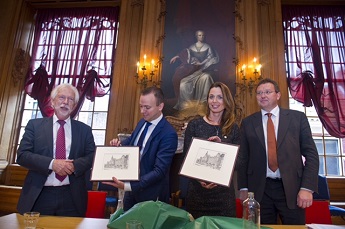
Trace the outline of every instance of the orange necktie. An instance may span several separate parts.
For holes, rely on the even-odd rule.
[[[274,127],[273,122],[271,118],[272,114],[270,113],[266,113],[267,117],[268,115],[267,126],[267,137],[268,155],[268,165],[270,169],[274,172],[278,169],[277,152],[276,140]]]

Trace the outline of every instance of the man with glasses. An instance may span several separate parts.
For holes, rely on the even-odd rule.
[[[105,184],[111,185],[125,191],[124,202],[124,211],[128,210],[137,203],[150,200],[154,201],[159,200],[168,203],[170,195],[169,182],[169,172],[173,157],[177,148],[177,134],[175,130],[167,120],[163,116],[162,112],[164,105],[164,96],[162,90],[156,87],[150,87],[145,89],[141,92],[139,104],[141,113],[143,117],[139,122],[130,137],[122,142],[117,138],[110,141],[110,145],[117,146],[139,146],[140,158],[140,170],[139,181],[122,182],[115,177],[112,178],[114,182],[102,182]]]
[[[81,217],[85,216],[87,205],[87,191],[85,181],[85,174],[91,168],[95,150],[95,143],[91,128],[84,123],[71,119],[70,115],[78,102],[79,98],[79,94],[76,88],[70,84],[60,84],[53,89],[51,93],[51,104],[54,110],[54,115],[50,117],[30,120],[27,125],[17,153],[17,163],[29,169],[18,203],[17,208],[21,214],[31,211],[36,211],[43,215],[51,215]]]
[[[278,102],[281,96],[280,90],[278,84],[274,81],[268,78],[260,81],[257,86],[256,91],[256,98],[261,110],[251,115],[244,119],[241,125],[241,142],[238,158],[245,163],[238,170],[238,187],[240,190],[240,199],[243,200],[247,198],[247,192],[254,192],[256,201],[259,201],[261,208],[261,224],[277,224],[278,216],[283,224],[298,225],[305,225],[305,208],[312,205],[313,198],[312,193],[318,190],[318,176],[319,162],[317,150],[313,139],[308,121],[304,113],[292,110],[280,108]]]

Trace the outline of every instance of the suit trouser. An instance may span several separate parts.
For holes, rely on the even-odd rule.
[[[305,210],[296,206],[296,209],[289,209],[286,202],[286,198],[283,183],[281,179],[276,179],[266,178],[265,191],[262,199],[260,203],[260,210],[261,224],[277,224],[278,215],[279,216],[283,224],[290,225],[305,225]],[[297,195],[296,197],[296,205],[297,203]]]
[[[38,211],[42,215],[70,216],[75,217],[84,217],[79,214],[76,208],[71,195],[70,185],[66,185],[64,186],[45,186],[42,190],[33,207],[32,211]]]

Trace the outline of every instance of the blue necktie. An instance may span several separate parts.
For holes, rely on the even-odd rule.
[[[137,143],[137,146],[139,146],[139,150],[141,151],[143,143],[144,140],[148,129],[148,127],[153,123],[147,122],[145,124],[144,130],[143,130]]]

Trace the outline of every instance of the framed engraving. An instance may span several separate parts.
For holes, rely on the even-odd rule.
[[[115,177],[120,180],[139,180],[139,147],[134,146],[128,147],[99,146],[96,149],[93,163],[93,167],[91,173],[90,181],[112,181],[112,177]]]
[[[185,176],[204,181],[213,183],[224,186],[230,186],[230,183],[235,165],[236,160],[239,146],[225,143],[218,143],[196,138],[193,138],[191,144],[184,161],[179,174]]]

